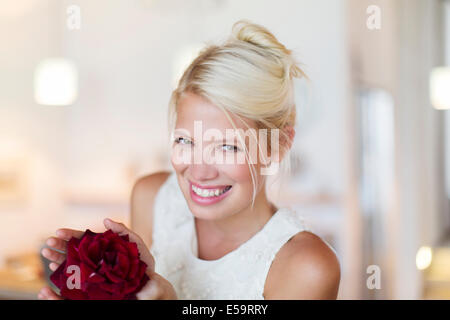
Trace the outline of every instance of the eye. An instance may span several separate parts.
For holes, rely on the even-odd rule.
[[[175,139],[174,142],[174,143],[181,144],[191,144],[193,143],[189,140],[182,137],[179,137]],[[180,142],[183,141],[185,142]]]
[[[236,146],[232,145],[222,145],[222,147],[230,147],[225,151],[232,151],[237,152],[241,150]]]

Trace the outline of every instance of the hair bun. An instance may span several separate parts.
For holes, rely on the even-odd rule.
[[[288,49],[277,40],[275,36],[264,27],[260,25],[251,22],[247,20],[239,20],[233,25],[232,30],[232,34],[236,39],[247,42],[265,49],[273,50],[275,53],[287,55],[291,53]]]
[[[285,64],[289,71],[288,74],[292,77],[307,77],[304,73],[297,65],[292,55],[292,51],[288,49],[281,43],[277,39],[273,34],[264,27],[258,24],[253,23],[248,20],[242,19],[233,24],[231,37],[240,41],[243,41],[267,50],[281,60]]]

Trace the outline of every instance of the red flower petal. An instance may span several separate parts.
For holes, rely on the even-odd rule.
[[[128,251],[126,246],[124,242],[115,241],[111,243],[111,248],[115,251],[120,252],[126,254],[128,254]]]
[[[104,277],[99,274],[94,272],[89,276],[87,281],[90,283],[101,283],[106,281],[106,279]]]
[[[88,251],[88,255],[91,261],[93,261],[96,265],[101,259],[101,249],[100,242],[95,240],[89,244]]]
[[[109,252],[105,252],[104,257],[107,263],[112,265],[115,262],[117,253],[113,251],[107,251]]]
[[[86,264],[84,263],[80,263],[80,268],[81,278],[81,282],[86,282],[89,278],[89,276],[96,270],[91,268]]]
[[[83,237],[81,241],[78,250],[79,248],[79,256],[80,260],[87,264],[88,264],[88,266],[94,269],[96,268],[96,263],[90,259],[89,253],[88,250],[90,244],[92,240],[91,237],[87,236],[88,237]]]
[[[63,262],[63,263],[59,265],[59,266],[50,276],[50,280],[54,283],[56,287],[60,289],[64,286],[65,286],[65,277],[66,261]]]
[[[129,280],[131,280],[135,278],[137,273],[139,269],[139,260],[137,259],[135,259],[131,261],[129,272],[127,278]]]
[[[80,259],[79,255],[78,248],[80,241],[79,239],[73,237],[68,241],[67,245],[66,254],[67,265],[77,265],[80,263]]]
[[[133,279],[133,280],[126,283],[125,286],[124,293],[126,294],[135,293],[140,284],[140,280],[138,279]]]
[[[142,289],[149,279],[148,275],[146,274],[147,264],[139,259],[139,251],[136,243],[130,242],[128,235],[119,236],[111,230],[101,233],[95,233],[87,229],[81,239],[71,238],[67,244],[67,248],[66,259],[50,277],[50,279],[60,290],[63,297],[67,299],[77,300],[82,299],[104,300],[117,299],[136,299],[136,293]],[[68,289],[66,283],[69,275],[65,273],[69,265],[79,265],[81,274],[81,289]]]
[[[139,253],[138,248],[136,243],[132,242],[128,242],[127,245],[128,252],[129,256],[135,258],[139,258]]]
[[[88,291],[87,292],[88,298],[91,300],[110,300],[112,299],[112,295],[99,287],[95,285],[91,286],[90,286]]]
[[[145,273],[143,277],[141,278],[139,286],[137,287],[136,292],[139,292],[145,285],[150,279],[148,275]]]
[[[114,283],[119,283],[124,281],[124,279],[119,276],[118,276],[111,271],[107,271],[106,274],[105,274],[108,279]]]
[[[83,237],[88,237],[92,238],[96,236],[97,234],[101,234],[102,233],[97,233],[93,232],[89,229],[86,229],[86,230],[81,239],[85,238]]]
[[[71,300],[86,300],[88,299],[88,295],[84,292],[82,290],[76,289],[70,289],[66,287],[63,287],[60,292],[60,294],[63,298]]]
[[[124,293],[128,295],[129,294],[136,293],[140,291],[145,285],[149,280],[149,276],[145,273],[143,277],[140,279],[136,278],[131,281],[127,282],[125,286]]]
[[[109,292],[107,293],[111,293],[119,295],[123,295],[123,293],[124,283],[117,283],[119,284],[113,283],[101,283],[100,285],[99,283],[99,288],[101,288],[103,290]]]
[[[125,278],[127,275],[129,271],[130,266],[130,262],[127,255],[124,254],[119,252],[117,255],[117,259],[116,264],[113,269],[113,272],[117,275],[122,276],[120,277]]]
[[[106,275],[106,273],[111,271],[112,268],[111,265],[110,265],[103,261],[103,262],[100,263],[100,268],[98,269],[98,273],[102,275]]]
[[[139,261],[139,265],[138,274],[135,276],[139,279],[143,277],[147,269],[147,264],[145,262],[141,261]]]
[[[116,235],[112,230],[108,229],[107,231],[103,233],[102,237],[110,241],[111,240],[115,239],[117,237],[117,233]]]

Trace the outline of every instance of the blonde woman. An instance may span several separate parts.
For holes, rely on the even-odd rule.
[[[266,196],[266,179],[280,164],[289,166],[289,153],[295,134],[296,109],[294,102],[293,79],[305,76],[288,49],[282,44],[264,27],[242,19],[234,24],[230,38],[220,45],[208,45],[185,71],[171,97],[169,109],[173,172],[159,172],[140,178],[133,188],[131,199],[131,230],[122,224],[106,219],[104,223],[106,228],[127,235],[138,244],[142,258],[149,265],[148,272],[151,279],[138,295],[139,299],[336,299],[340,280],[340,266],[334,250],[304,225],[302,217],[288,207],[277,208]],[[66,241],[72,236],[78,237],[83,233],[70,229],[59,229],[56,237],[49,238],[47,243],[51,248],[64,250]],[[41,253],[51,261],[50,268],[54,271],[64,259],[64,255],[48,248]],[[48,286],[39,293],[40,299],[60,299]],[[262,139],[261,132],[267,132],[267,140]],[[229,161],[213,161],[221,156]],[[217,158],[206,157],[213,153]]]

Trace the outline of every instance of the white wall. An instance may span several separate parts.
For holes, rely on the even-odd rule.
[[[446,148],[445,154],[446,166],[446,184],[447,196],[450,200],[450,111],[445,111],[446,119],[446,126],[445,124],[446,130],[445,138]],[[447,1],[445,5],[445,57],[446,65],[450,68],[450,2]]]
[[[49,108],[36,105],[33,100],[33,72],[36,65],[42,58],[59,54],[59,44],[57,34],[57,25],[53,18],[58,14],[58,6],[48,6],[46,2],[30,1],[26,4],[2,3],[0,10],[0,39],[2,39],[0,61],[0,166],[6,155],[16,161],[25,161],[20,171],[29,177],[27,189],[28,195],[25,202],[18,206],[0,205],[0,219],[2,227],[0,238],[0,266],[5,254],[38,247],[40,237],[51,232],[63,221],[60,217],[62,206],[60,197],[61,181],[59,177],[62,165],[61,148],[64,142],[61,133],[64,129],[64,110],[57,108]],[[47,222],[43,226],[42,221]]]

